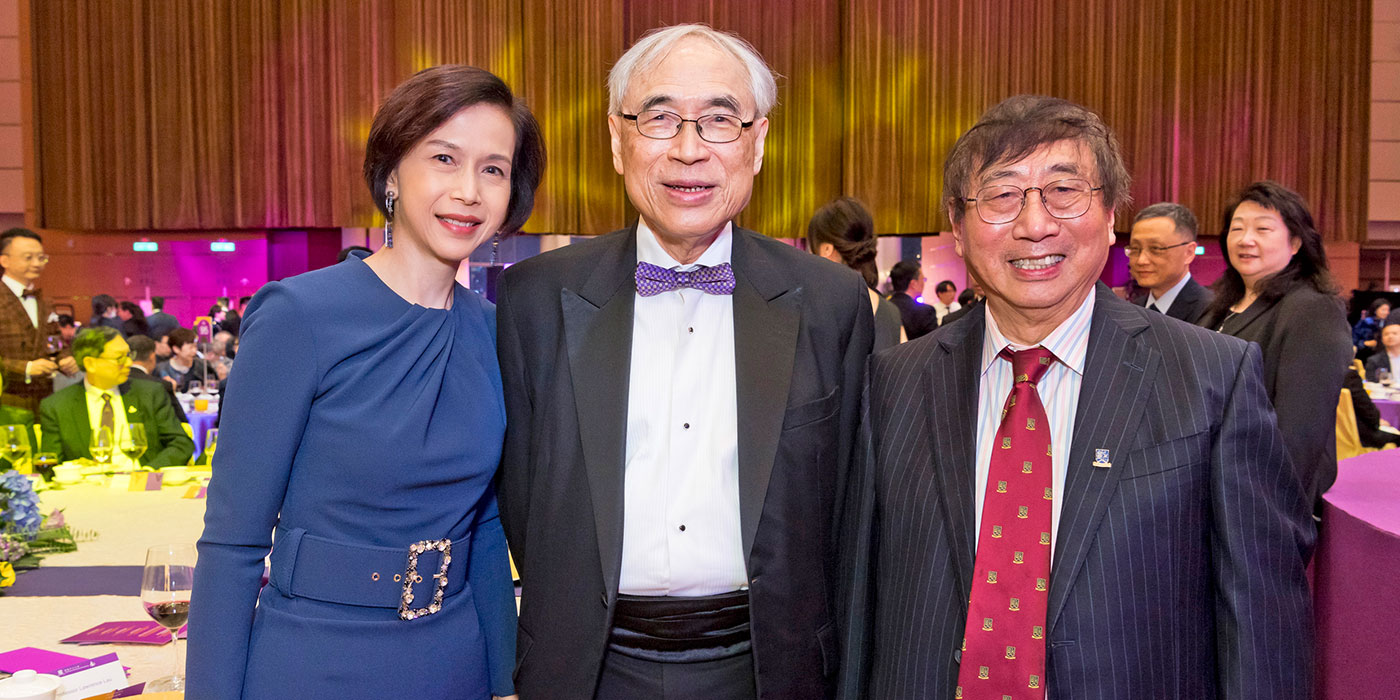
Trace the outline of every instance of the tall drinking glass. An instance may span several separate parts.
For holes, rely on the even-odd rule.
[[[139,469],[141,465],[139,461],[140,456],[148,449],[147,437],[144,424],[129,423],[119,441],[119,449],[130,461],[132,469]]]
[[[93,431],[90,440],[90,452],[93,459],[102,464],[110,464],[115,447],[115,438],[109,428],[103,427]]]
[[[19,473],[26,474],[32,472],[31,446],[27,429],[21,425],[1,425],[0,430],[0,450]]]
[[[184,667],[179,645],[178,631],[185,623],[188,617],[197,554],[194,546],[187,544],[171,544],[150,547],[147,552],[141,588],[141,597],[146,613],[171,632],[175,658],[174,674],[146,683],[146,692],[169,691],[183,691],[185,686]]]

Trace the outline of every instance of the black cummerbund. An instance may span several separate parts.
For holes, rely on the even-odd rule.
[[[619,595],[609,642],[609,650],[634,658],[663,663],[686,663],[718,660],[747,653],[750,649],[750,633],[748,591],[742,590],[729,593],[699,597],[662,597]]]

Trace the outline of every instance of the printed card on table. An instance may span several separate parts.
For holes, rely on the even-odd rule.
[[[0,672],[12,674],[19,670],[29,669],[41,673],[49,673],[57,669],[68,667],[74,664],[87,661],[85,658],[31,647],[24,647],[0,654]]]
[[[119,690],[127,686],[126,674],[116,654],[111,653],[58,670],[53,673],[62,679],[63,685],[58,700],[83,700],[90,697]]]

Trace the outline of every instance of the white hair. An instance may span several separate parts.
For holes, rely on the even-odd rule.
[[[743,63],[749,78],[749,86],[756,105],[755,119],[765,117],[776,103],[777,91],[775,75],[751,44],[734,34],[716,30],[705,24],[683,24],[651,30],[625,52],[612,68],[608,76],[609,114],[621,114],[623,96],[634,75],[659,63],[681,40],[690,37],[699,37],[708,40]]]

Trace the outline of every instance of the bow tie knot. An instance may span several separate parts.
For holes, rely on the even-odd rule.
[[[685,288],[695,289],[711,295],[731,295],[736,285],[732,267],[729,263],[712,266],[700,266],[691,270],[669,269],[644,262],[637,262],[635,277],[637,293],[644,297],[648,297]]]

